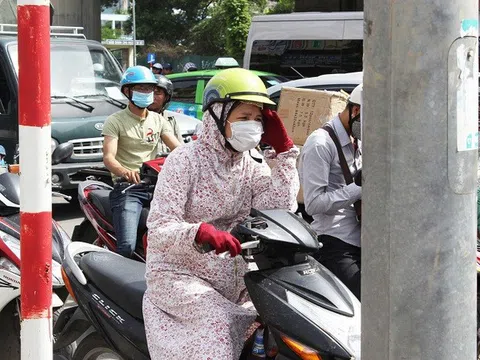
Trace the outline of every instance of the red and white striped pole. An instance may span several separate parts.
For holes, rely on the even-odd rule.
[[[53,356],[52,333],[52,230],[51,173],[51,140],[50,69],[50,0],[17,0],[18,28],[19,94],[19,128],[20,174],[21,197],[20,202],[21,220],[21,360],[51,360]]]

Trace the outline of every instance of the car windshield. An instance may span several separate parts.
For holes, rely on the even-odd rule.
[[[121,76],[121,70],[112,57],[108,52],[101,48],[95,47],[91,47],[85,44],[51,43],[51,93],[52,97],[84,97],[105,95],[118,99],[122,98],[119,87]],[[18,76],[18,47],[15,43],[7,47],[9,54]]]

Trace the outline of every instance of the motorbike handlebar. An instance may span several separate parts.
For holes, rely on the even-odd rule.
[[[142,188],[152,186],[152,183],[150,179],[146,178],[142,180],[137,184],[133,184],[129,182],[125,181],[121,181],[124,180],[123,178],[119,180],[121,180],[118,184],[122,185],[120,186],[129,185],[126,188],[121,191],[122,194],[124,194],[129,190],[131,190],[137,188]]]
[[[68,201],[72,200],[72,197],[61,193],[59,192],[52,191],[52,196],[55,197],[60,197]]]
[[[253,249],[257,248],[260,243],[260,240],[254,240],[242,243],[241,244],[241,248],[243,253],[246,250]],[[230,254],[229,250],[225,252],[221,253],[218,256],[221,258],[227,258]]]
[[[241,244],[242,253],[245,250],[253,249],[257,248],[260,243],[260,240],[251,240],[253,241],[249,241],[242,243]],[[211,251],[215,250],[215,249],[212,245],[208,243],[205,243],[200,246],[202,253],[212,252]],[[222,258],[227,258],[230,254],[229,250],[225,252],[221,253],[218,256]]]

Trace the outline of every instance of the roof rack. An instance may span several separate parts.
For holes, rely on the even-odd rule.
[[[83,33],[84,27],[62,26],[50,26],[50,35],[53,37],[79,38],[86,39],[85,35]],[[13,35],[17,35],[18,31],[18,24],[0,24],[0,34]]]

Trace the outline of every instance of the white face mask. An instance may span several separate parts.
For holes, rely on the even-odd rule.
[[[254,120],[249,120],[245,121],[240,121],[233,123],[229,122],[232,134],[231,138],[225,139],[230,143],[233,148],[239,152],[244,152],[252,149],[256,147],[260,142],[263,132],[263,126],[261,122]]]

